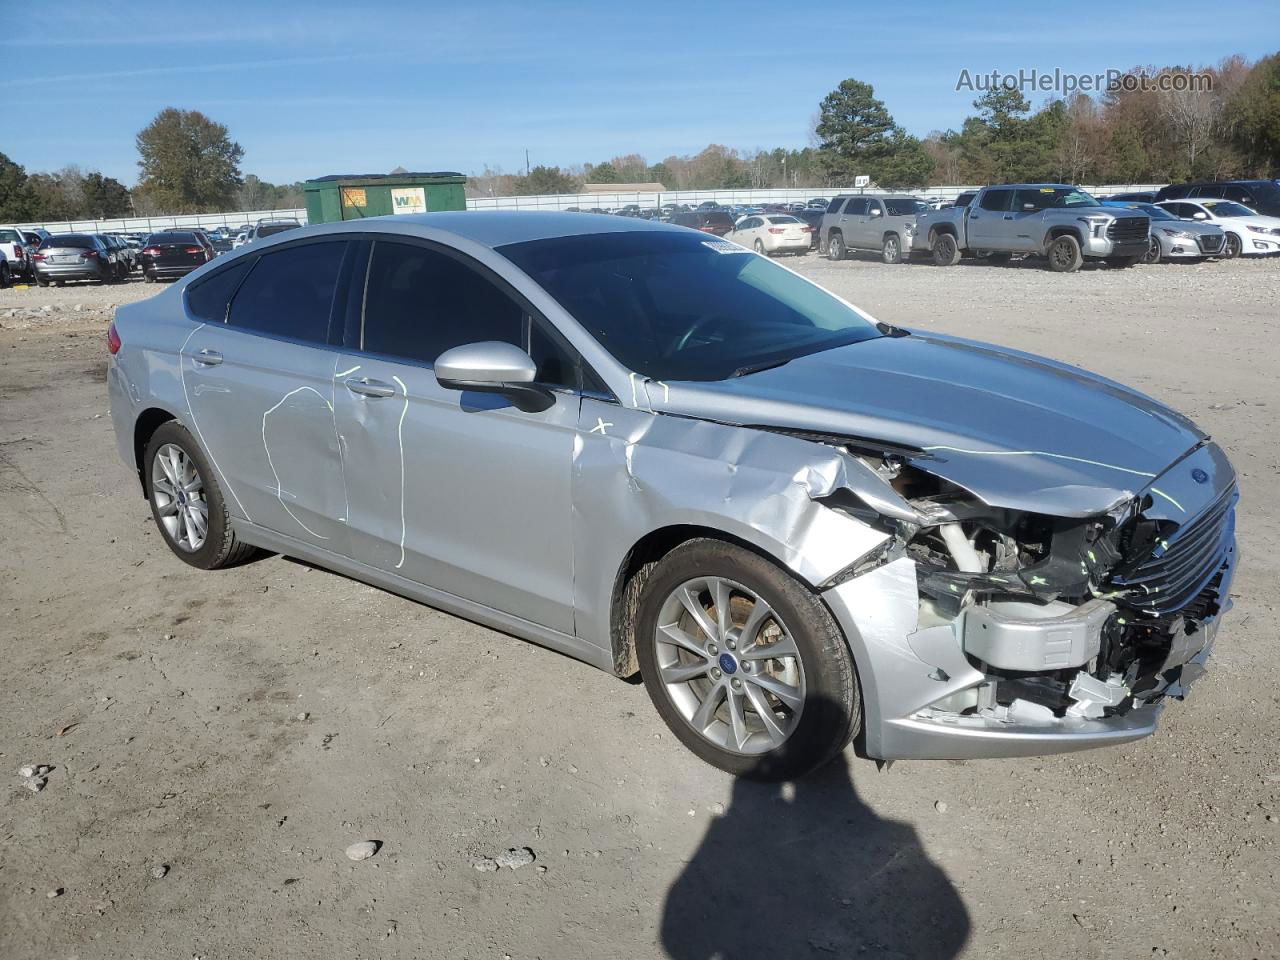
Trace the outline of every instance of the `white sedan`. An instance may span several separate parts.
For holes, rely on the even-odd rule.
[[[800,254],[810,250],[812,228],[794,216],[783,214],[761,214],[741,218],[726,238],[743,246],[754,249],[759,254],[766,255],[787,252]]]
[[[1218,199],[1184,200],[1166,200],[1156,205],[1182,219],[1213,223],[1221,228],[1226,235],[1225,257],[1232,258],[1242,255],[1256,255],[1280,253],[1280,218],[1261,215],[1248,207],[1233,201]]]

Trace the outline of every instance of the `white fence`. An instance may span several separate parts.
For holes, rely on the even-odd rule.
[[[645,210],[671,204],[695,205],[709,200],[722,204],[757,205],[767,203],[805,202],[814,197],[832,197],[840,193],[858,192],[873,195],[894,192],[876,189],[861,190],[856,187],[670,191],[661,193],[618,193],[468,198],[468,210],[566,210],[570,208],[586,211],[595,208],[612,210],[634,204]],[[54,233],[81,232],[148,232],[187,227],[236,229],[263,219],[294,219],[305,224],[307,220],[305,208],[284,210],[122,218],[105,220],[55,221],[22,225],[42,228]],[[1106,184],[1081,188],[1097,197],[1115,193],[1158,190],[1164,184]],[[910,192],[915,196],[951,201],[962,191],[979,189],[975,186],[937,186]]]

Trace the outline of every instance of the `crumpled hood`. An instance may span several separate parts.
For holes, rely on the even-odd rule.
[[[1190,420],[1135,390],[1068,365],[975,341],[930,334],[880,338],[795,359],[784,366],[728,381],[649,384],[648,391],[654,410],[736,424],[766,426],[853,436],[924,449],[925,455],[912,461],[919,467],[966,488],[992,506],[1063,516],[1086,516],[1101,513],[1138,492],[1206,437]]]

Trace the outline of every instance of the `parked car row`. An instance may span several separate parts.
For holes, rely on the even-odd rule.
[[[1041,257],[1054,272],[1072,272],[1088,261],[1099,261],[1118,268],[1170,259],[1197,260],[1280,253],[1280,218],[1222,196],[1228,192],[1239,195],[1239,184],[1185,184],[1161,190],[1193,195],[1189,199],[1143,200],[1141,195],[1118,195],[1101,202],[1079,188],[1065,184],[995,184],[959,195],[950,205],[938,208],[935,201],[906,195],[840,195],[832,199],[820,217],[802,214],[813,228],[810,241],[831,259],[840,261],[854,251],[877,251],[885,263],[900,263],[914,255],[927,256],[940,266],[952,265],[967,257],[1000,264],[1017,256]],[[1250,181],[1251,197],[1266,201],[1272,181]],[[752,247],[757,235],[728,237]]]

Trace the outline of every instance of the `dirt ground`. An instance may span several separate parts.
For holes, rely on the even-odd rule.
[[[1280,748],[1273,590],[1280,576],[1280,455],[1276,448],[1280,385],[1280,261],[1050,273],[1032,266],[884,266],[869,258],[836,264],[808,256],[788,262],[887,321],[993,340],[1077,363],[1135,385],[1193,416],[1228,449],[1242,478],[1241,571],[1210,673],[1146,742],[1044,760],[898,763],[886,772],[852,754],[816,778],[783,787],[739,783],[694,759],[665,731],[643,690],[556,654],[280,556],[221,573],[199,573],[170,556],[113,445],[105,391],[104,305],[154,293],[148,285],[0,291],[0,804],[0,958],[124,958],[772,958],[1273,957],[1280,953]],[[532,865],[481,873],[472,861],[528,846]],[[44,791],[29,793],[15,772],[27,761],[53,766]],[[373,859],[351,863],[343,849],[359,839],[382,843]]]

